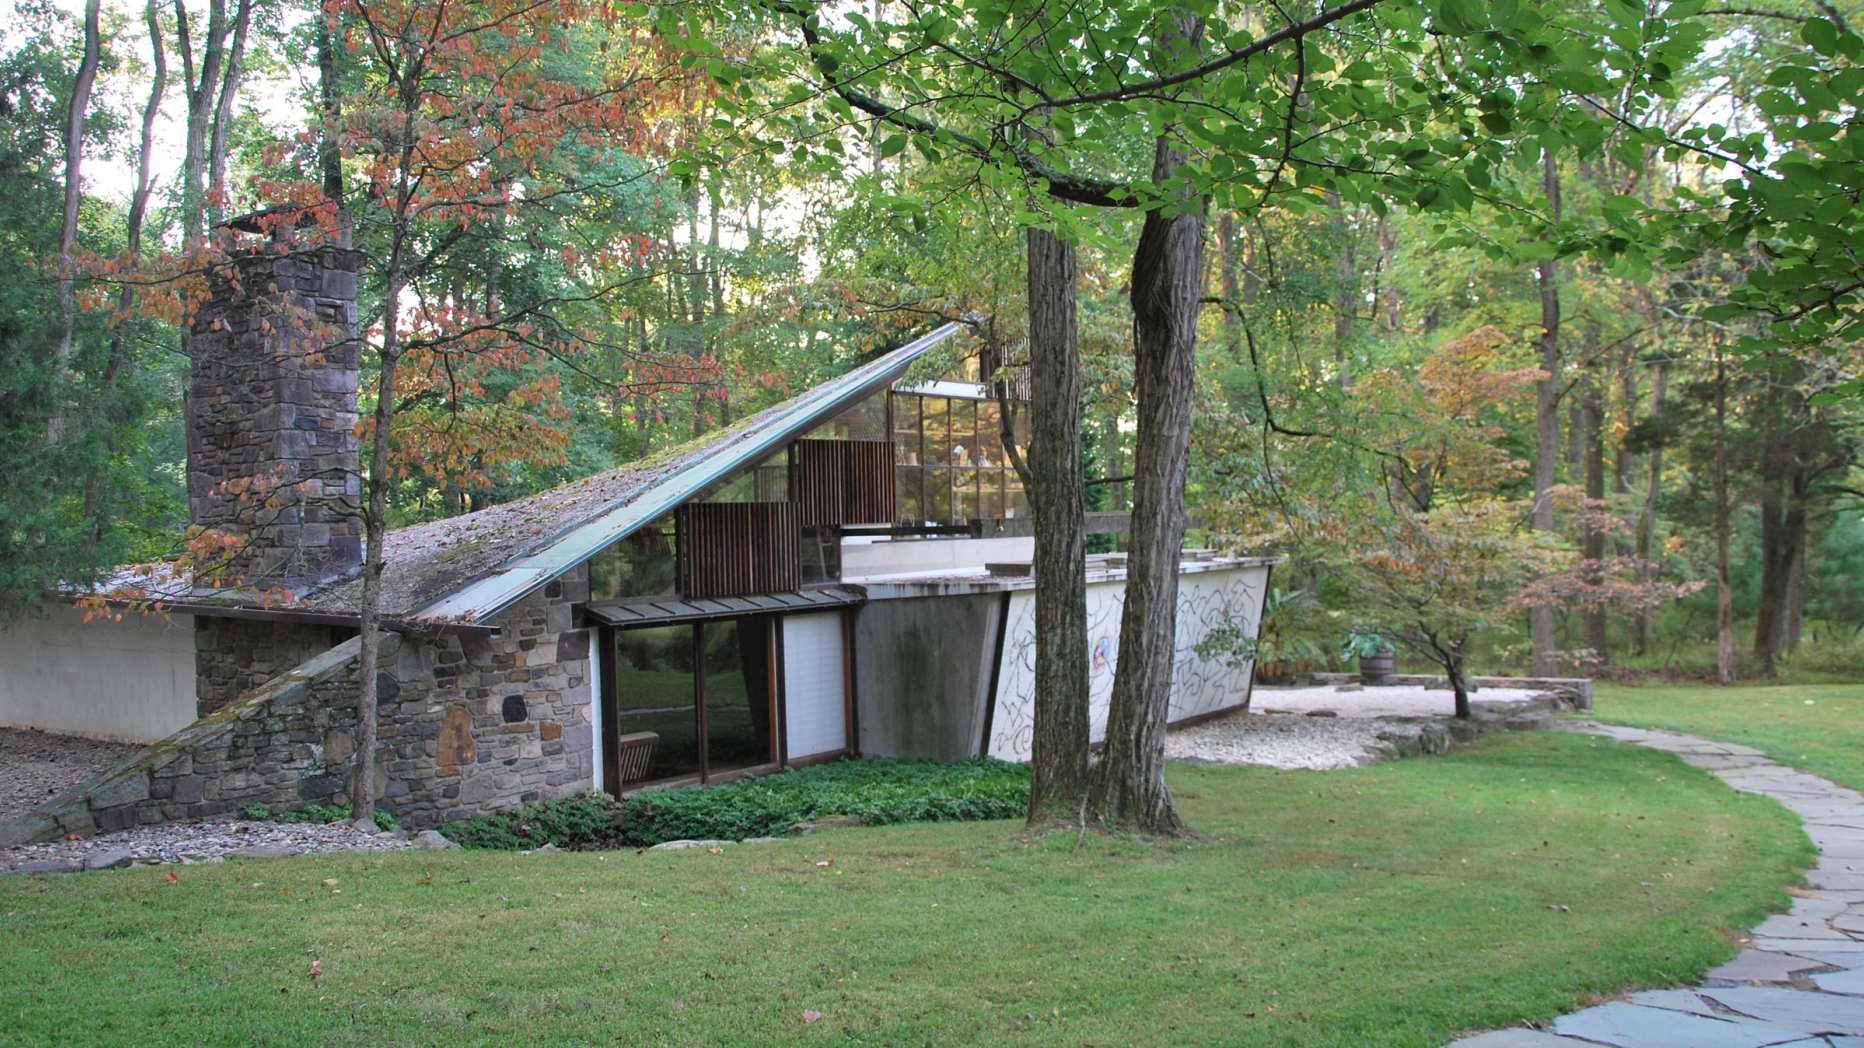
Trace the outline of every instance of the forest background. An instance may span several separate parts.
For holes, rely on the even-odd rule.
[[[1658,136],[1628,134],[1494,170],[1487,193],[1406,208],[1315,189],[1307,207],[1211,213],[1188,502],[1196,544],[1282,556],[1262,660],[1338,666],[1355,636],[1403,637],[1393,611],[1412,599],[1459,600],[1473,668],[1521,673],[1536,666],[1529,622],[1539,608],[1556,630],[1539,667],[1596,675],[1717,676],[1718,644],[1731,648],[1733,675],[1853,676],[1864,661],[1864,491],[1858,345],[1843,334],[1756,350],[1757,326],[1737,309],[1774,256],[1764,237],[1736,238],[1644,267],[1609,266],[1580,247],[1713,192],[1722,174]],[[563,144],[487,153],[472,192],[497,195],[392,286],[365,267],[362,316],[408,302],[414,347],[393,379],[398,456],[389,464],[388,517],[395,526],[471,511],[642,458],[730,423],[948,320],[960,320],[1011,369],[1025,353],[1025,231],[1042,207],[1023,186],[984,178],[956,185],[934,143],[897,133],[804,86],[785,102],[789,149],[728,149],[746,138],[730,65],[778,42],[719,31],[715,53],[688,51],[645,9],[565,25],[516,56],[539,80],[613,90],[624,110],[523,132]],[[219,0],[83,8],[22,0],[0,46],[0,609],[26,614],[61,582],[97,580],[118,564],[190,558],[185,485],[186,292],[220,221],[329,185],[375,180],[364,121],[397,66],[369,56],[365,4]],[[1759,4],[1691,10],[1709,43],[1673,79],[1670,110],[1639,115],[1674,141],[1706,122],[1721,139],[1759,135],[1777,153],[1779,71],[1833,56],[1819,34],[1844,30],[1857,5]],[[1089,509],[1127,509],[1134,436],[1130,267],[1143,216],[1108,208],[1078,242],[1084,465]],[[1420,569],[1480,546],[1527,570],[1447,578]],[[1445,547],[1404,528],[1431,515],[1495,543]],[[357,246],[384,256],[398,224],[358,210]],[[365,355],[365,415],[378,376]],[[486,328],[500,333],[495,354],[474,342]]]

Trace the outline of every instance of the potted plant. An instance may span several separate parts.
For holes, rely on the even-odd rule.
[[[1382,684],[1396,671],[1395,650],[1383,631],[1375,627],[1356,625],[1349,629],[1340,652],[1341,661],[1356,657],[1359,661],[1361,680],[1367,684]]]
[[[1254,653],[1254,670],[1257,681],[1269,684],[1284,683],[1296,674],[1309,671],[1326,661],[1327,654],[1321,643],[1314,639],[1323,632],[1315,620],[1322,613],[1317,601],[1304,590],[1285,590],[1275,587],[1265,599]]]

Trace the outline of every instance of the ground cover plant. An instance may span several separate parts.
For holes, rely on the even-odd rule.
[[[1819,775],[1850,788],[1864,790],[1864,684],[1726,687],[1652,685],[1632,686],[1596,685],[1594,718],[1607,722],[1688,733],[1759,748],[1777,761]]]
[[[1024,840],[1016,823],[941,823],[835,830],[777,843],[695,851],[532,854],[480,851],[336,855],[0,882],[0,1009],[10,1043],[171,1045],[1014,1044],[1439,1046],[1459,1031],[1549,1017],[1597,994],[1691,980],[1734,952],[1724,935],[1781,906],[1810,849],[1788,815],[1770,802],[1737,793],[1670,756],[1587,736],[1539,733],[1486,739],[1442,757],[1332,772],[1173,764],[1169,779],[1185,814],[1208,838],[1162,844],[1071,832]]]
[[[441,832],[462,845],[520,850],[550,843],[562,848],[645,846],[681,839],[739,839],[786,834],[796,824],[829,815],[854,816],[867,825],[936,821],[967,821],[1014,818],[1026,811],[1030,777],[1029,767],[990,759],[946,763],[887,759],[843,761],[710,787],[647,791],[620,802],[592,795],[531,804],[514,811],[475,815],[470,821],[448,825]]]

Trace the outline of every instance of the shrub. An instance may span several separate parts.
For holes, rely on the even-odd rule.
[[[785,834],[795,824],[826,815],[852,815],[874,825],[923,821],[966,821],[1021,817],[1028,805],[1029,775],[1027,767],[989,759],[949,763],[873,759],[845,761],[712,787],[652,791],[634,796],[623,810],[622,831],[629,843],[646,845],[679,839],[734,839]]]
[[[550,843],[565,849],[640,847],[681,839],[738,839],[785,834],[795,824],[828,815],[852,815],[874,825],[924,821],[968,821],[1022,817],[1028,804],[1029,774],[1028,766],[987,759],[950,763],[876,759],[845,761],[717,786],[647,791],[620,803],[603,794],[583,794],[561,800],[533,803],[514,810],[479,815],[440,828],[444,836],[470,848],[527,849]]]
[[[329,824],[350,818],[352,807],[346,804],[336,805],[325,805],[312,802],[294,810],[276,815],[277,821],[289,823],[312,823]],[[375,814],[377,825],[383,830],[394,830],[400,827],[392,813],[385,808],[377,808]],[[247,808],[247,815],[251,815],[252,808],[259,807],[255,805]],[[260,819],[265,816],[253,816]]]
[[[530,803],[516,809],[476,814],[466,821],[445,824],[440,829],[441,834],[463,846],[508,850],[533,849],[548,843],[566,849],[612,847],[622,844],[617,823],[618,813],[615,799],[603,793],[583,793],[564,799]]]

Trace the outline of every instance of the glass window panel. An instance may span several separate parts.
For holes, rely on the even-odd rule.
[[[709,774],[767,763],[774,760],[770,719],[769,626],[762,618],[703,623],[708,761]]]
[[[617,631],[615,687],[618,714],[615,734],[617,738],[648,732],[655,734],[653,756],[645,773],[627,781],[638,782],[695,774],[700,770],[692,628],[691,624]]]
[[[924,471],[926,491],[924,500],[926,519],[928,523],[949,523],[952,517],[952,502],[951,471],[942,469],[929,469]]]
[[[907,525],[916,523],[924,519],[923,485],[924,471],[918,468],[900,467],[897,472],[896,483],[898,518],[901,523]]]
[[[977,424],[977,445],[979,453],[978,466],[999,467],[1004,466],[1000,425],[999,407],[995,402],[985,401],[976,404]]]
[[[671,518],[664,518],[616,542],[590,559],[591,599],[610,600],[628,597],[670,595],[676,592],[675,540]]]
[[[949,401],[945,398],[925,397],[922,401],[922,413],[924,442],[921,462],[926,465],[949,465],[950,444]]]
[[[967,400],[953,400],[952,404],[951,441],[953,450],[952,463],[959,466],[974,466],[977,462],[977,450],[975,402]]]
[[[1002,503],[1000,470],[979,470],[979,493],[975,517],[982,519],[1001,518]]]
[[[1026,493],[1018,483],[1008,493],[1005,517],[1026,517],[1028,513]]]
[[[886,410],[886,397],[884,391],[864,399],[834,418],[805,434],[805,439],[836,439],[887,440]]]
[[[921,448],[920,405],[921,397],[914,395],[896,394],[893,401],[894,423],[894,439],[896,447],[896,461],[908,465],[917,465],[920,460]]]

